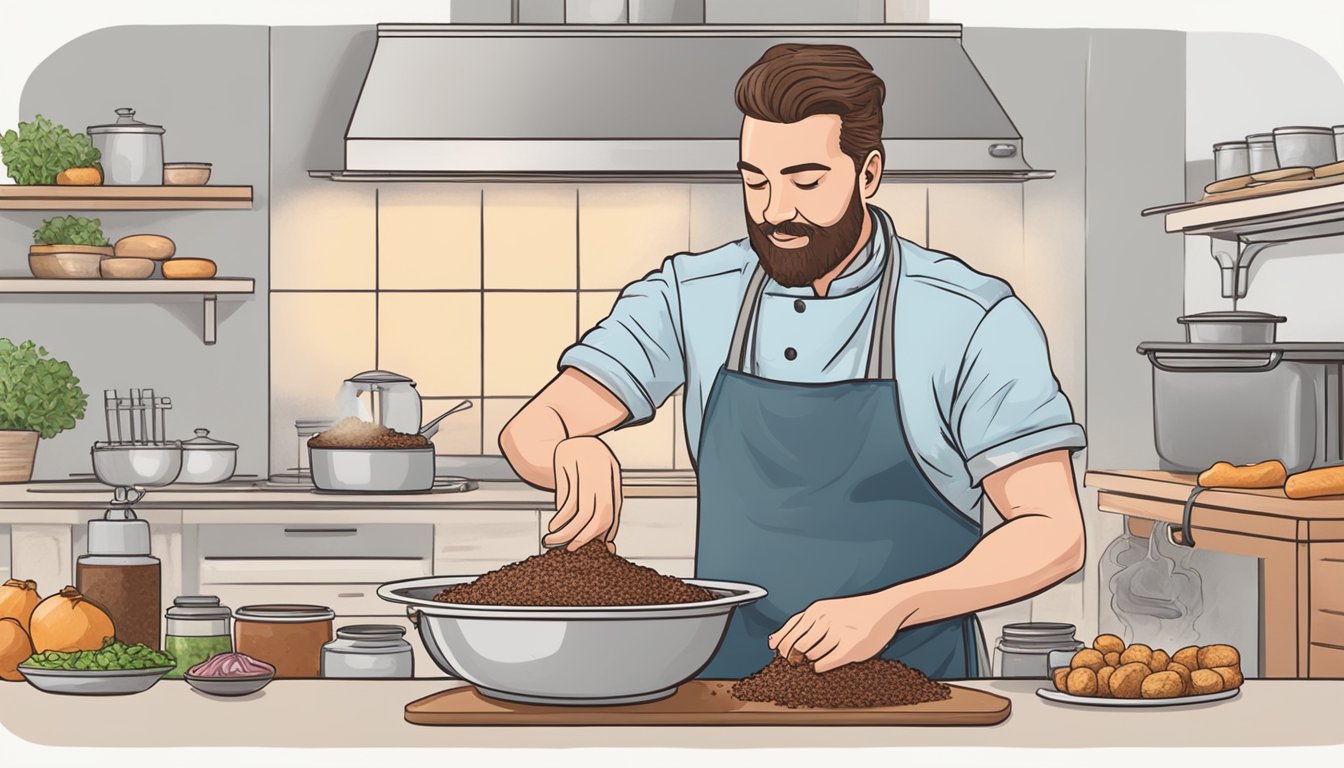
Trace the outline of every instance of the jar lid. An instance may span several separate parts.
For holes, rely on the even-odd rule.
[[[337,638],[342,639],[364,641],[389,641],[401,639],[406,634],[406,630],[403,626],[391,625],[361,624],[363,625],[351,625],[337,629],[336,634]]]
[[[408,377],[393,372],[380,370],[371,370],[356,374],[347,380],[351,382],[361,384],[409,383],[414,385],[414,381]]]
[[[216,596],[202,595],[176,596],[172,605],[166,612],[165,616],[170,619],[208,620],[228,618],[232,615],[229,608],[221,605],[220,598]]]
[[[1330,128],[1321,126],[1287,126],[1283,127],[1275,128],[1273,134],[1316,134],[1329,135],[1333,132]]]
[[[1273,139],[1273,133],[1259,133],[1249,135],[1245,138],[1248,144],[1265,143],[1272,143]]]
[[[319,428],[324,429],[330,427],[334,422],[328,418],[301,418],[295,420],[295,426],[297,429],[312,428]]]
[[[135,112],[134,108],[116,108],[118,118],[115,123],[90,126],[86,130],[90,135],[106,133],[161,134],[165,132],[162,126],[147,124],[134,119]]]
[[[1043,622],[1026,622],[1003,625],[1002,632],[1004,638],[1027,640],[1072,640],[1076,632],[1075,625],[1067,623]]]
[[[1216,143],[1213,146],[1214,151],[1241,148],[1246,148],[1248,143],[1245,139],[1238,141],[1232,141]]]
[[[198,437],[182,441],[183,449],[198,450],[236,450],[238,445],[209,437],[209,429],[198,428],[193,431]]]
[[[241,607],[233,612],[234,617],[239,620],[275,623],[299,623],[334,620],[335,614],[329,607],[301,604],[261,604]]]
[[[1262,312],[1235,310],[1233,311],[1211,311],[1178,317],[1178,322],[1182,324],[1197,323],[1240,323],[1244,322],[1277,323],[1287,322],[1285,317]]]

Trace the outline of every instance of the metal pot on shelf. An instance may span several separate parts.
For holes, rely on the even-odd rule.
[[[116,109],[117,119],[114,123],[89,126],[87,130],[93,145],[101,154],[100,162],[103,169],[103,183],[107,185],[163,185],[163,126],[149,124],[136,120],[134,108],[124,107]]]

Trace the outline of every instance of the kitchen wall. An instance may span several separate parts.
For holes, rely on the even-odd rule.
[[[1313,51],[1283,39],[1264,35],[1193,33],[1189,35],[1186,145],[1188,199],[1199,199],[1204,185],[1213,180],[1212,144],[1287,125],[1344,125],[1344,82],[1332,66]],[[1288,318],[1279,328],[1279,339],[1290,341],[1344,341],[1344,311],[1340,310],[1339,287],[1344,281],[1344,237],[1285,244],[1264,251],[1253,264],[1248,295],[1236,305],[1238,309],[1272,312]],[[1209,237],[1186,237],[1185,306],[1186,313],[1232,309],[1232,300],[1220,297],[1220,273],[1211,255]],[[1179,327],[1171,324],[1166,338],[1181,339]],[[1248,49],[1257,52],[1253,58],[1242,55]],[[1176,200],[1152,200],[1153,205]]]
[[[163,125],[166,160],[214,162],[213,184],[252,184],[255,198],[252,210],[180,212],[72,212],[99,219],[109,239],[136,233],[161,233],[176,240],[178,255],[216,260],[221,275],[255,278],[256,296],[218,298],[218,343],[208,347],[201,342],[202,303],[199,297],[0,296],[0,337],[34,340],[71,365],[89,399],[87,415],[75,428],[39,445],[35,473],[40,480],[91,472],[89,449],[94,441],[106,438],[101,392],[110,388],[151,387],[173,398],[174,406],[166,421],[172,438],[190,438],[194,427],[210,428],[215,436],[239,444],[238,473],[266,473],[267,414],[266,368],[269,187],[267,141],[269,121],[267,78],[268,30],[264,27],[216,26],[165,27],[139,26],[103,29],[73,40],[49,56],[29,77],[19,107],[25,121],[40,113],[79,133],[89,125],[115,121],[115,108],[131,105],[143,122]],[[0,259],[0,276],[29,276],[25,253],[41,220],[70,211],[4,211],[0,213],[0,239],[6,255]]]

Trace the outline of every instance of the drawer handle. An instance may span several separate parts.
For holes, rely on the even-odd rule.
[[[346,592],[342,593],[338,593],[337,596],[339,598],[361,598],[365,596],[365,593],[361,592]]]
[[[1186,371],[1232,373],[1253,373],[1273,371],[1282,360],[1283,352],[1278,350],[1270,351],[1261,363],[1261,358],[1248,356],[1227,354],[1215,357],[1196,357],[1192,355],[1178,355],[1164,359],[1158,351],[1148,350],[1143,353],[1148,356],[1154,368],[1166,372],[1181,372]],[[1248,361],[1246,365],[1237,364],[1232,361]],[[1173,363],[1179,360],[1183,363]]]
[[[346,535],[359,533],[357,528],[285,528],[283,533],[287,534],[336,535]]]

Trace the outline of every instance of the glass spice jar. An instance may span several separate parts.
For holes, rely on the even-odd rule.
[[[994,650],[993,672],[996,677],[1009,678],[1046,678],[1050,677],[1049,656],[1052,651],[1074,652],[1085,646],[1075,638],[1076,626],[1066,623],[1041,622],[1006,624]]]
[[[167,674],[167,678],[181,678],[186,670],[218,654],[233,652],[233,642],[230,630],[231,610],[221,604],[217,596],[178,596],[165,614],[166,628],[164,649],[176,659],[176,666]]]
[[[395,625],[368,625],[348,625],[336,630],[336,639],[322,647],[321,676],[325,678],[411,678],[414,672],[412,647],[404,638],[405,628]]]

